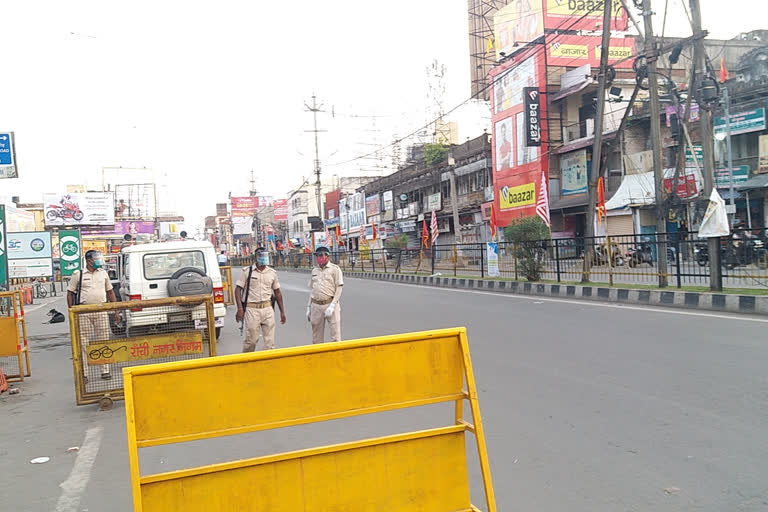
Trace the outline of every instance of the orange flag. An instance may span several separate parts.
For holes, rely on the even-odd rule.
[[[492,237],[495,241],[497,234],[497,224],[495,210],[495,205],[491,204],[490,226]]]
[[[340,226],[338,223],[335,228],[335,234],[337,245],[340,246],[341,244],[341,239]]]
[[[427,227],[426,220],[423,221],[422,240],[422,244],[425,248],[429,248],[429,235]]]
[[[376,228],[375,223],[372,222],[372,240],[374,243],[377,239],[377,232]]]
[[[602,218],[606,216],[605,193],[603,177],[599,177],[598,181],[597,190],[597,209],[598,219],[597,217],[598,224],[601,224]]]
[[[727,81],[728,79],[728,73],[725,62],[724,57],[721,58],[720,73],[720,82],[723,83]]]

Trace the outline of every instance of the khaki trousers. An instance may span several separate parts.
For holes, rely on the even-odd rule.
[[[330,341],[341,341],[341,329],[340,304],[337,304],[331,317],[326,319],[324,315],[326,310],[331,305],[319,305],[311,302],[310,321],[312,328],[312,338],[313,344],[324,342],[325,324],[328,323],[330,330]]]
[[[88,313],[80,315],[79,328],[80,326],[80,345],[81,345],[83,372],[85,377],[88,377],[89,369],[92,367],[88,365],[88,351],[99,348],[99,342],[108,342],[110,339],[109,317],[107,312],[99,312],[97,313]],[[101,374],[110,374],[110,365],[102,365],[101,370]]]
[[[275,348],[275,317],[272,307],[258,308],[247,307],[245,311],[244,318],[246,334],[243,346],[243,352],[254,352],[260,334],[263,334],[264,344],[264,349],[269,350]]]

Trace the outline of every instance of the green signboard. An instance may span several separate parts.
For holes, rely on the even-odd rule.
[[[79,230],[59,230],[59,236],[61,267],[61,272],[63,277],[71,276],[75,271],[80,269],[81,263],[81,239]]]
[[[766,113],[765,108],[757,108],[757,109],[730,115],[730,123],[731,135],[735,135],[757,131],[761,131],[766,129]],[[714,118],[714,128],[715,134],[723,134],[727,133],[727,129],[725,116],[718,116]]]
[[[733,176],[733,181],[734,187],[738,187],[742,183],[746,182],[749,177],[749,166],[740,166],[732,168]],[[715,170],[715,182],[717,188],[730,188],[730,174],[728,168],[725,169],[719,169]]]
[[[6,227],[5,216],[5,206],[0,204],[0,290],[8,290],[8,277],[7,254]]]
[[[694,144],[693,147],[696,156],[696,160],[699,164],[699,168],[703,166],[703,150],[701,144]],[[686,167],[695,167],[694,161],[693,154],[690,147],[686,146]]]

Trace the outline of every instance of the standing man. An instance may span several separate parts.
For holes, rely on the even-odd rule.
[[[286,320],[283,303],[283,299],[278,280],[277,272],[272,268],[267,266],[269,262],[269,254],[265,248],[259,247],[256,251],[256,265],[244,268],[236,284],[235,298],[237,307],[236,320],[240,322],[245,321],[246,336],[243,347],[243,352],[254,352],[260,333],[263,335],[265,349],[275,349],[275,320],[271,300],[273,292],[281,313],[281,324],[285,324]]]
[[[95,250],[90,250],[85,253],[86,269],[75,271],[69,281],[67,299],[68,306],[84,304],[99,304],[117,301],[108,273],[103,268],[103,255]],[[110,338],[110,321],[108,312],[97,312],[80,315],[80,341],[84,376],[88,379],[88,348],[92,342],[99,343],[108,342]],[[111,379],[110,365],[103,365],[101,371],[101,379]],[[115,310],[115,323],[120,323],[120,311]]]
[[[318,247],[315,252],[317,267],[313,268],[309,283],[310,291],[310,300],[307,306],[307,318],[312,327],[313,343],[324,343],[325,321],[329,323],[331,341],[341,341],[340,297],[342,293],[343,277],[341,269],[336,265],[330,262],[330,254],[327,247]]]

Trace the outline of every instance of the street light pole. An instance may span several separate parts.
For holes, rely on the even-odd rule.
[[[730,110],[730,99],[727,85],[723,89],[723,94],[725,106],[726,134],[727,155],[728,165],[728,171],[730,187],[729,186],[731,211],[729,212],[729,216],[731,229],[733,229],[736,208],[735,206],[733,169],[731,135]],[[747,208],[749,211],[749,204],[747,204]]]

